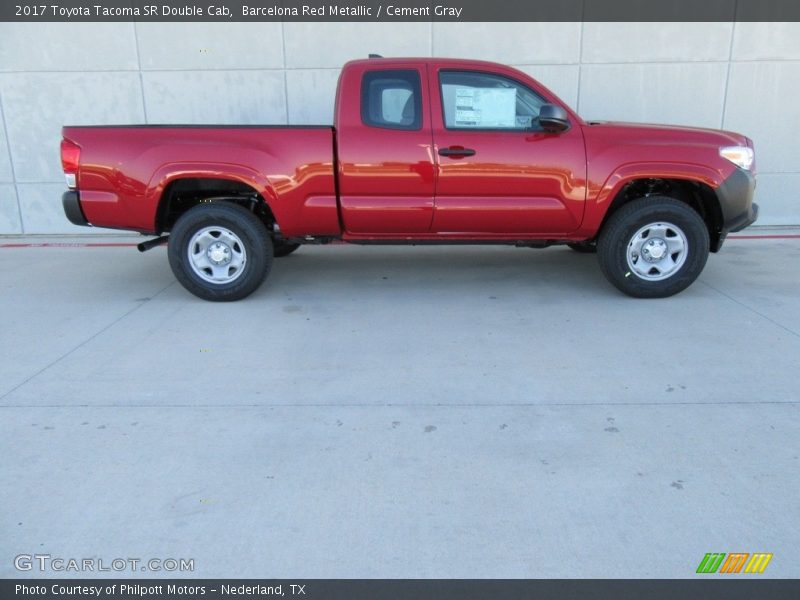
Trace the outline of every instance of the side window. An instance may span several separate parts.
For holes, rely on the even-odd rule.
[[[394,129],[419,130],[422,125],[420,80],[419,73],[415,70],[384,70],[366,72],[362,78],[361,115],[363,123],[369,126]]]
[[[541,129],[537,121],[541,106],[547,102],[532,90],[513,80],[502,76],[487,73],[460,71],[443,71],[439,75],[445,125],[446,129],[484,129],[493,130],[502,129],[526,131]]]

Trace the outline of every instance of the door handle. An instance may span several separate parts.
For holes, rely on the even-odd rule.
[[[453,146],[446,148],[440,148],[437,153],[441,156],[457,158],[461,157],[472,156],[476,154],[476,152],[474,149],[466,148],[459,146]]]

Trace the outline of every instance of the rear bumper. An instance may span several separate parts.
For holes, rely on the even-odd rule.
[[[67,191],[62,196],[62,202],[65,214],[70,222],[76,225],[83,226],[90,226],[84,215],[80,205],[79,193],[76,191]]]
[[[758,218],[759,207],[753,200],[755,185],[755,178],[752,172],[737,168],[720,186],[716,191],[720,204],[723,220],[718,242],[712,251],[718,250],[722,245],[728,233],[739,231],[753,224]]]

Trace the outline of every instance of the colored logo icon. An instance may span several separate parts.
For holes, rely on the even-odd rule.
[[[696,573],[707,574],[717,573],[722,574],[734,574],[743,573],[758,574],[763,573],[773,556],[773,553],[706,553],[697,568]]]

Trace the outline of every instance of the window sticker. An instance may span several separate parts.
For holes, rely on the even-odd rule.
[[[532,126],[532,116],[528,115],[529,116],[521,115],[516,115],[516,127],[523,129],[530,129]]]
[[[516,89],[488,88],[460,88],[455,89],[455,127],[493,128],[512,128],[517,126],[516,105]]]

